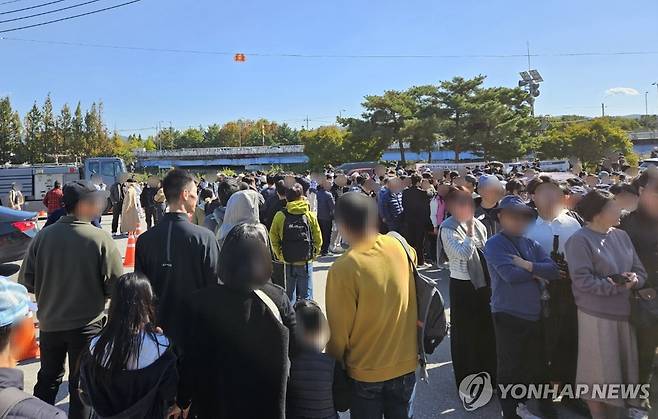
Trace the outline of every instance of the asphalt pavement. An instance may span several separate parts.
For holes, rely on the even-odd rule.
[[[494,397],[486,406],[471,412],[466,412],[459,398],[454,380],[450,351],[450,341],[448,336],[429,359],[429,382],[419,382],[416,389],[417,393],[415,409],[415,417],[419,419],[442,418],[495,418],[500,417],[499,405]],[[325,308],[325,288],[328,271],[336,257],[324,257],[315,263],[313,281],[314,297],[321,306]],[[429,276],[438,280],[440,290],[446,302],[447,312],[449,316],[448,270],[434,267],[423,272]],[[31,393],[36,382],[37,373],[40,365],[38,360],[33,360],[21,364],[19,368],[25,373],[25,390]],[[57,398],[59,407],[66,410],[68,406],[68,384],[65,380]],[[115,242],[121,252],[125,253],[127,238],[117,238]],[[110,233],[111,216],[104,216],[102,220],[103,229]],[[580,417],[563,410],[559,410],[560,417],[570,419]],[[349,418],[349,414],[342,414],[340,418]]]

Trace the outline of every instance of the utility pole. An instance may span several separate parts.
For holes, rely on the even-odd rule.
[[[528,71],[532,70],[531,69],[531,59],[530,48],[530,44],[528,40],[527,42],[527,55],[528,67]]]
[[[262,141],[262,145],[265,146],[265,130],[264,123],[265,122],[261,121],[261,127]]]
[[[307,114],[306,119],[306,130],[310,129],[309,128],[309,118]]]

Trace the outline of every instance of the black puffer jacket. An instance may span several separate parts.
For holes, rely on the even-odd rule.
[[[314,418],[329,418],[337,416],[334,406],[332,388],[333,384],[335,361],[326,354],[311,350],[303,349],[292,359],[287,398],[287,419]]]

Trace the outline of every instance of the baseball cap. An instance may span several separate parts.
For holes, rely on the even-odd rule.
[[[23,319],[28,315],[30,302],[27,290],[24,286],[9,280],[7,278],[0,276],[0,327],[11,325]]]
[[[492,210],[492,215],[497,217],[499,213],[503,210],[507,210],[516,212],[520,213],[524,213],[529,215],[536,219],[538,215],[537,210],[527,205],[519,196],[513,195],[506,195],[500,202],[498,206]]]
[[[72,207],[82,200],[100,197],[104,195],[103,191],[98,190],[94,184],[90,181],[82,180],[77,180],[66,184],[63,189],[63,203],[68,207]]]

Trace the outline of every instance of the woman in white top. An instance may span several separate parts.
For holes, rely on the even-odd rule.
[[[475,204],[469,190],[463,187],[452,187],[445,198],[450,217],[441,224],[440,235],[444,250],[449,261],[450,278],[451,342],[452,359],[456,385],[458,389],[463,379],[469,375],[484,372],[488,373],[495,384],[496,370],[496,361],[495,338],[489,302],[491,293],[486,266],[482,252],[487,238],[487,230],[483,223],[475,218]]]

